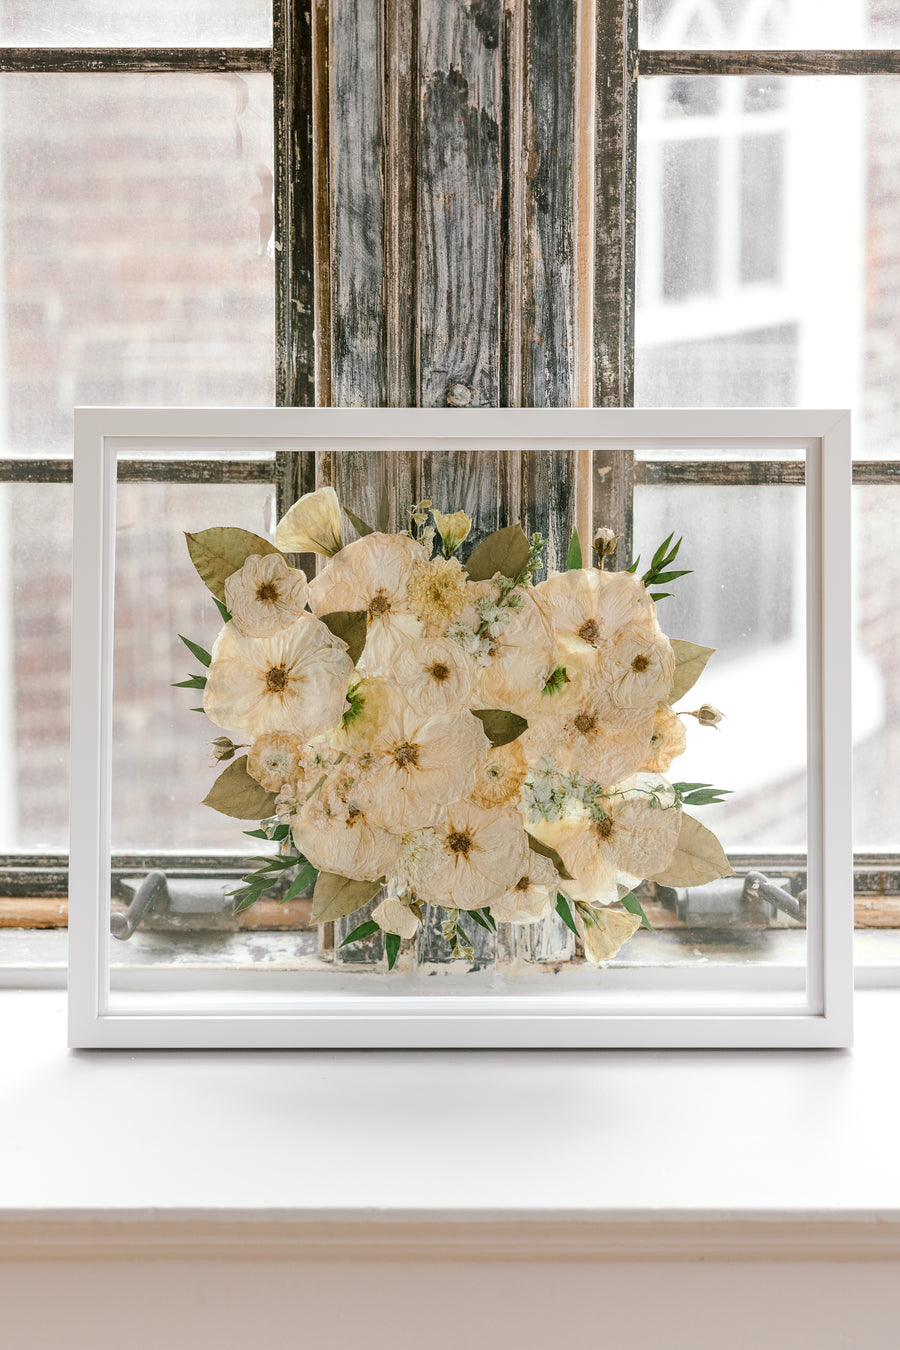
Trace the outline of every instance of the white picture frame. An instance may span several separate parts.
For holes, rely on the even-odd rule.
[[[852,874],[850,742],[850,414],[840,410],[428,409],[88,409],[75,413],[69,1042],[73,1047],[516,1048],[691,1047],[845,1047],[852,1036]],[[432,447],[446,441],[480,447],[662,450],[705,446],[735,457],[771,448],[773,460],[788,450],[805,459],[808,778],[808,855],[807,960],[802,1000],[789,999],[744,967],[736,988],[692,991],[654,983],[653,973],[608,999],[603,991],[579,989],[558,993],[422,995],[384,986],[376,993],[246,988],[229,985],[186,993],[167,984],[141,993],[111,995],[109,914],[113,607],[117,462],[120,455],[214,454],[241,448],[391,448],[420,442]]]

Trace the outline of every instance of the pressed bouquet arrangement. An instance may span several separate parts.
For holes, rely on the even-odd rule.
[[[732,872],[717,838],[683,808],[721,800],[722,791],[706,784],[670,782],[666,774],[685,746],[684,715],[713,726],[722,716],[707,705],[688,714],[672,708],[699,678],[712,649],[665,636],[657,619],[658,588],[687,573],[671,569],[680,545],[668,537],[644,572],[604,570],[617,542],[609,530],[595,536],[596,566],[585,566],[576,532],[564,571],[536,582],[544,541],[515,525],[491,534],[459,558],[473,522],[463,510],[445,515],[424,501],[409,508],[405,529],[389,534],[386,493],[374,529],[341,505],[329,486],[301,498],[278,523],[274,544],[245,530],[220,526],[187,536],[189,553],[225,621],[210,653],[186,637],[181,639],[207,670],[178,683],[203,692],[203,712],[227,734],[212,741],[216,759],[228,762],[204,802],[225,815],[261,823],[248,834],[280,843],[234,893],[239,911],[288,879],[285,901],[314,886],[311,919],[320,923],[351,916],[382,894],[375,908],[343,940],[350,944],[383,930],[389,968],[423,922],[425,906],[437,906],[453,957],[472,959],[470,921],[483,927],[538,923],[554,911],[581,937],[588,961],[607,961],[646,919],[633,890],[643,880],[695,885]],[[311,580],[285,556],[311,553],[326,560]],[[343,544],[344,514],[359,537]]]

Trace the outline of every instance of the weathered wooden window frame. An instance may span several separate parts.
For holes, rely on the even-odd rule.
[[[273,76],[275,146],[276,404],[300,407],[331,402],[335,393],[330,370],[329,258],[328,183],[328,0],[273,0],[273,43],[265,48],[0,48],[0,72],[71,73],[257,72]],[[603,408],[634,404],[635,193],[638,89],[641,78],[677,75],[900,75],[900,50],[686,51],[638,48],[638,0],[597,0],[592,35],[590,6],[574,6],[582,101],[593,102],[593,237],[591,302],[576,316],[580,329],[591,328],[590,361],[581,360],[572,393]],[[397,168],[385,181],[385,209],[396,221],[384,248],[389,263],[385,297],[386,403],[415,403],[415,318],[403,295],[413,290],[410,252],[402,247],[416,185],[412,157],[393,156]],[[383,0],[381,18],[386,67],[384,135],[398,146],[417,96],[415,9],[404,0]],[[48,898],[66,894],[66,856],[24,853],[0,856],[1,889],[15,922],[56,923],[65,915]],[[631,497],[635,484],[695,481],[709,466],[655,462],[632,463],[610,477],[610,464],[599,454],[594,459],[594,501],[623,534],[622,553],[630,549]],[[135,463],[126,467],[129,478],[144,481],[272,483],[271,464],[229,461],[215,467],[187,460],[176,464]],[[900,891],[900,852],[885,855],[857,854],[856,894],[896,911]],[[71,460],[59,458],[0,459],[0,482],[65,482],[71,479]],[[313,466],[284,455],[273,465],[276,491],[281,508],[312,485]],[[900,483],[900,463],[867,462],[854,465],[854,484],[884,485]],[[525,5],[504,12],[504,40],[510,59],[522,61]],[[515,343],[510,343],[499,388],[502,403],[522,402]],[[515,299],[519,245],[511,229],[504,262],[506,292]],[[735,463],[716,483],[759,483],[759,465]],[[799,465],[766,465],[766,482],[797,482]],[[505,111],[507,135],[520,146],[524,132],[515,105]],[[131,855],[115,860],[124,871],[149,869],[158,859]],[[511,226],[521,218],[514,184],[506,207]],[[783,859],[752,859],[763,870],[785,868]],[[228,869],[231,858],[209,856],[209,866]]]

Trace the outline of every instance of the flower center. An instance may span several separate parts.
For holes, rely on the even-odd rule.
[[[525,892],[530,888],[530,876],[526,875],[521,877],[514,888],[516,891]]]
[[[595,620],[589,619],[580,628],[577,635],[586,642],[592,645],[598,645],[600,634],[600,630]]]
[[[596,822],[595,828],[598,835],[605,840],[611,836],[614,828],[613,822],[608,816]]]
[[[440,683],[445,681],[449,678],[451,673],[449,667],[444,664],[436,661],[432,666],[427,669],[427,673],[436,681]]]
[[[644,673],[650,666],[651,662],[649,657],[644,654],[640,654],[635,656],[631,664],[631,669],[636,673]]]
[[[286,688],[288,681],[287,673],[283,665],[269,670],[266,675],[266,686],[269,691],[274,692],[281,692]]]
[[[270,581],[266,581],[259,586],[256,593],[257,601],[270,603],[278,600],[278,588]]]
[[[348,807],[347,823],[351,824],[358,818],[362,816],[362,810],[355,805],[351,804]]]
[[[448,840],[449,847],[452,852],[466,856],[474,845],[470,835],[465,832],[460,831],[451,833]]]
[[[503,776],[504,770],[503,765],[497,762],[488,764],[485,771],[487,776],[494,779],[497,779]]]
[[[370,603],[368,611],[370,616],[375,616],[382,615],[390,611],[391,606],[390,601],[385,591],[381,588],[373,597]]]
[[[401,767],[414,766],[418,764],[419,746],[406,742],[397,746],[393,752],[393,756],[397,765]]]
[[[586,712],[581,712],[574,717],[573,724],[576,730],[581,733],[586,735],[594,731],[597,726],[597,720],[594,714]]]

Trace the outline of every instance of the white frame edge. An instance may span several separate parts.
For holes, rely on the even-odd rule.
[[[827,548],[824,541],[849,538],[850,413],[832,410],[479,409],[459,411],[408,409],[94,409],[76,409],[72,675],[69,1044],[80,1048],[339,1048],[695,1048],[841,1048],[852,1043],[852,855],[850,775],[850,577],[845,548]],[[424,440],[586,440],[654,448],[712,440],[740,448],[771,440],[806,450],[809,841],[810,894],[820,889],[822,915],[811,906],[808,932],[809,1012],[583,1015],[573,1004],[552,1012],[541,1001],[516,999],[532,1011],[470,999],[450,1014],[428,999],[432,1010],[399,1013],[385,1005],[334,1014],[322,1006],[292,1015],[188,1012],[159,1001],[159,1011],[110,1012],[108,989],[109,936],[96,899],[109,889],[109,794],[111,779],[111,700],[116,456],[120,443],[144,438],[225,442],[253,438],[314,442],[414,438]],[[383,425],[373,434],[373,412]]]

